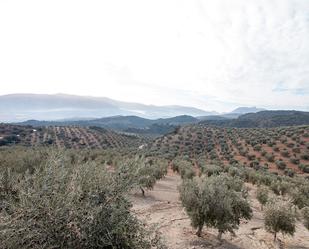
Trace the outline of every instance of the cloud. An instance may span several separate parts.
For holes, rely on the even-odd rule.
[[[51,2],[28,0],[30,1],[0,1],[0,32],[2,36],[0,43],[0,94],[16,92],[42,92],[47,93],[62,92],[87,95],[106,96],[122,100],[158,104],[176,104],[191,105],[210,110],[227,111],[239,106],[255,106],[279,109],[306,109],[309,105],[309,25],[309,0],[163,0],[151,1],[143,0],[87,1],[74,0],[63,1],[57,0]]]

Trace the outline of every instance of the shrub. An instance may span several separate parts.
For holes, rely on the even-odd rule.
[[[279,147],[275,146],[277,147],[275,147],[272,149],[276,152],[279,152],[280,151]]]
[[[266,158],[268,162],[274,162],[274,155],[269,153],[268,152],[265,156],[265,158]]]
[[[193,165],[189,162],[184,160],[179,160],[175,163],[177,164],[178,171],[182,179],[192,179],[195,175],[195,173],[193,169]]]
[[[267,203],[269,195],[269,192],[267,187],[262,187],[260,186],[257,190],[256,196],[262,207]]]
[[[299,170],[300,169],[305,173],[309,173],[309,165],[301,164],[299,164],[298,168],[299,166]]]
[[[288,152],[285,148],[283,151],[282,150],[280,154],[284,157],[289,157],[290,154],[289,151]]]
[[[299,147],[295,147],[292,149],[293,153],[300,153],[301,151]]]
[[[305,152],[301,154],[301,158],[304,160],[309,160],[309,153],[307,152]]]
[[[287,144],[287,147],[292,148],[296,145],[295,144],[291,142]]]
[[[290,160],[291,163],[298,165],[300,162],[300,160],[299,159],[295,157],[291,157]]]
[[[282,201],[283,200],[274,200],[270,202],[266,205],[266,206],[264,214],[264,222],[266,230],[274,234],[274,239],[275,241],[277,237],[277,233],[282,232],[280,233],[292,235],[295,233],[296,217],[296,215],[292,206],[291,203]]]
[[[278,160],[277,159],[276,164],[278,168],[278,169],[283,170],[287,167],[286,166],[285,162],[282,161],[282,160]]]
[[[202,165],[202,172],[208,176],[217,175],[219,175],[223,170],[220,166],[216,165],[208,164],[204,164],[206,165]]]
[[[285,181],[275,180],[273,181],[272,182],[270,186],[271,190],[277,195],[285,195],[288,191],[290,187],[291,187],[289,183]]]
[[[284,172],[285,175],[290,177],[294,177],[295,173],[296,172],[292,169],[285,169]]]
[[[256,156],[255,154],[247,154],[246,156],[248,160],[252,161],[253,160],[257,157]]]
[[[103,165],[98,165],[94,162],[72,164],[69,157],[63,154],[55,153],[50,156],[39,169],[30,174],[28,170],[15,185],[17,198],[7,198],[8,206],[6,212],[2,212],[0,216],[0,239],[2,248],[10,249],[21,248],[84,248],[88,249],[95,248],[130,248],[149,249],[153,246],[160,247],[159,243],[155,242],[142,224],[130,212],[131,205],[126,196],[127,192],[133,187],[127,172],[123,171],[111,172],[107,171]]]
[[[303,223],[305,227],[309,230],[309,207],[304,207],[302,210],[303,219],[304,221]]]
[[[255,145],[253,149],[256,151],[261,151],[261,145]]]
[[[306,206],[309,206],[309,183],[307,182],[298,182],[297,184],[292,187],[289,188],[289,193],[292,199],[293,204],[297,206],[298,206],[299,209],[301,209]]]

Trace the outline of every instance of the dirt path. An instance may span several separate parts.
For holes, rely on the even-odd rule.
[[[155,224],[165,240],[165,242],[169,249],[199,249],[203,248],[222,249],[273,249],[278,248],[301,249],[309,249],[309,233],[302,224],[297,224],[297,231],[294,237],[291,237],[279,235],[280,243],[274,244],[272,240],[272,235],[266,232],[263,228],[263,216],[260,210],[260,206],[255,198],[255,194],[254,187],[251,186],[250,195],[251,204],[254,212],[252,220],[242,223],[238,231],[236,231],[236,237],[232,237],[229,233],[223,235],[223,244],[216,239],[217,231],[212,229],[204,228],[203,237],[199,238],[195,235],[195,231],[190,225],[190,221],[181,205],[177,188],[181,182],[181,178],[170,171],[167,176],[156,184],[154,190],[146,192],[146,197],[142,197],[139,192],[132,196],[133,206],[133,212],[141,219],[150,224]]]

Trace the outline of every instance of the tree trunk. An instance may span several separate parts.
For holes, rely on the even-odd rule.
[[[201,237],[203,226],[204,225],[200,225],[198,228],[197,232],[196,233],[197,236],[200,237]]]
[[[275,231],[274,236],[274,241],[276,241],[277,237],[277,233]]]
[[[222,236],[223,232],[219,230],[218,237],[217,235],[218,240],[222,241],[220,240],[222,240]]]
[[[143,198],[145,196],[145,192],[143,188],[141,186],[140,188],[142,192]]]

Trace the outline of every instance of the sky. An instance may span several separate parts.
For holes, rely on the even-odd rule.
[[[206,110],[229,111],[239,106],[254,106],[272,109],[286,109],[309,110],[309,0],[129,0],[83,0],[26,0],[0,0],[0,95],[15,93],[63,93],[93,96],[104,96],[119,100],[159,105],[169,105],[174,104],[198,107]]]

